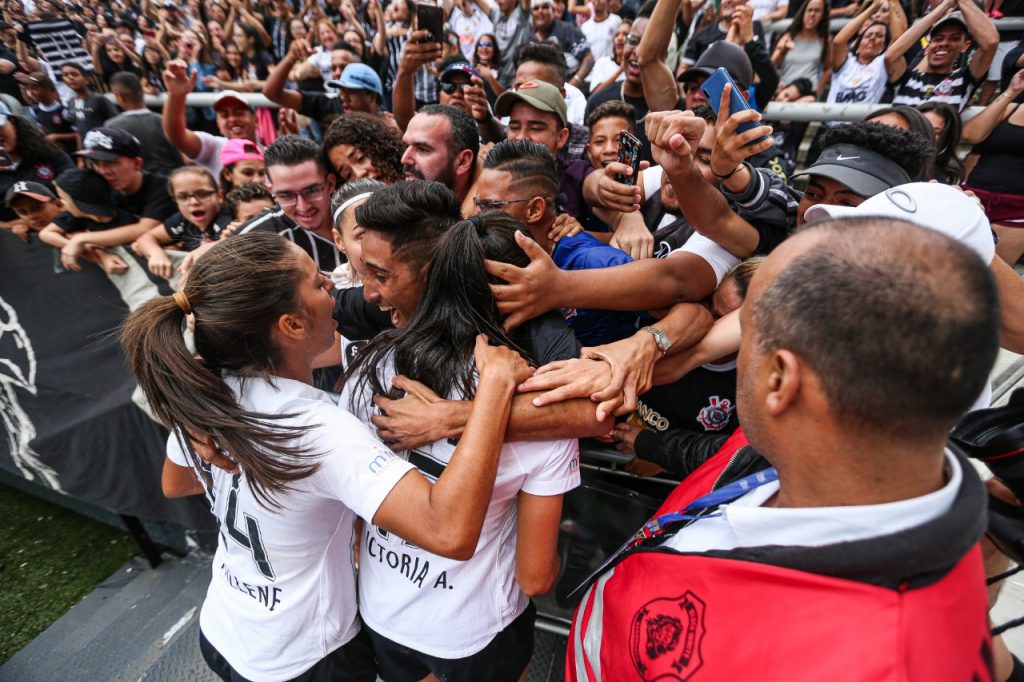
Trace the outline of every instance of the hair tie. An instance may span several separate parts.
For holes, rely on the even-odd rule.
[[[369,191],[357,195],[346,200],[336,209],[333,215],[333,219],[334,223],[337,223],[344,210],[356,202],[370,197],[373,195],[373,191]]]
[[[477,214],[470,217],[469,220],[474,226],[478,236],[482,237],[486,237],[486,228],[485,223],[482,217],[478,214]]]
[[[185,315],[191,315],[193,311],[189,301],[186,295],[183,291],[177,291],[172,296],[174,301]]]

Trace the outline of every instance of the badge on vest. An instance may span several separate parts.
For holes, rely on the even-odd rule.
[[[704,621],[706,604],[690,590],[678,597],[654,599],[648,602],[634,614],[631,630],[630,652],[636,669],[645,682],[674,680],[680,682],[686,681],[702,667],[701,645],[706,631]]]

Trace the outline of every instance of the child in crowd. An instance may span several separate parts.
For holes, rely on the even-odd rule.
[[[264,156],[262,150],[255,144],[249,140],[233,139],[227,142],[221,152],[222,169],[221,174],[221,188],[226,193],[243,184],[256,184],[263,185],[266,181]]]
[[[67,270],[82,271],[77,258],[68,254],[64,247],[70,244],[77,234],[100,231],[137,223],[135,216],[113,206],[113,191],[101,175],[90,169],[73,168],[63,171],[55,180],[57,196],[61,203],[63,211],[54,218],[53,222],[40,231],[40,241],[61,250],[61,265]],[[87,245],[82,252],[84,258],[99,265],[109,274],[121,274],[127,271],[127,263],[119,256],[94,245]]]
[[[188,252],[196,249],[202,244],[218,240],[223,230],[232,220],[232,216],[223,210],[223,194],[209,170],[199,166],[184,166],[173,171],[169,177],[168,188],[178,207],[179,211],[138,239],[133,246],[136,253],[147,258],[149,270],[155,275],[171,280],[175,273],[175,266],[164,249],[166,245],[177,244],[177,250]]]
[[[636,114],[633,106],[620,100],[612,100],[601,104],[592,111],[587,121],[590,132],[587,148],[587,155],[594,168],[602,168],[618,159],[620,136],[624,130],[636,135]]]
[[[35,103],[30,107],[31,115],[46,134],[46,138],[58,144],[66,153],[73,154],[80,147],[80,139],[70,115],[61,101],[54,83],[43,71],[34,71],[25,76],[25,85]]]
[[[24,225],[19,224],[11,231],[18,237],[27,242],[32,231],[38,232],[50,224],[62,209],[62,205],[53,192],[43,184],[30,181],[19,181],[12,185],[5,194],[4,201],[7,207],[14,211],[17,216],[24,221]]]
[[[62,82],[74,92],[74,98],[68,101],[66,109],[66,116],[71,120],[81,140],[92,129],[103,126],[107,120],[117,115],[119,111],[116,105],[103,95],[92,91],[89,87],[89,73],[80,65],[74,62],[67,62],[60,67],[60,74]]]
[[[227,236],[233,233],[236,228],[265,209],[273,207],[275,203],[269,189],[263,184],[254,184],[250,183],[238,186],[226,193],[223,210],[233,218],[230,225],[224,229],[221,236]]]

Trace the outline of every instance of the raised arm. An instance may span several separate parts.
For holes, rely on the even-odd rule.
[[[185,112],[185,101],[187,94],[194,90],[197,77],[197,72],[189,73],[187,65],[180,59],[168,63],[163,74],[164,83],[167,91],[163,113],[163,129],[168,141],[188,157],[193,158],[199,155],[202,149],[202,142],[198,135],[186,127]]]
[[[935,23],[957,5],[957,0],[944,0],[939,5],[920,20],[911,26],[900,36],[895,39],[885,52],[885,63],[890,83],[897,81],[906,73],[908,66],[905,55],[908,50],[925,36]]]
[[[659,0],[639,44],[636,49],[636,57],[640,65],[645,98],[650,111],[662,111],[674,109],[679,98],[675,76],[667,63],[668,51],[675,25],[675,19],[684,0]],[[622,58],[624,66],[631,57],[628,44]]]
[[[1015,109],[1010,106],[1024,90],[1024,70],[1020,70],[1014,75],[1005,91],[984,108],[982,112],[975,116],[963,126],[962,141],[969,144],[977,144],[987,139],[996,126]]]
[[[834,72],[841,69],[849,55],[849,43],[858,34],[860,30],[881,6],[883,0],[873,0],[871,4],[848,23],[833,37],[831,51],[831,65]]]
[[[957,4],[962,13],[970,34],[977,49],[971,58],[969,69],[974,79],[979,81],[985,79],[997,50],[999,42],[999,33],[992,21],[972,0],[959,0]]]
[[[312,49],[306,39],[295,39],[284,57],[270,72],[267,79],[264,83],[262,91],[267,98],[285,108],[299,110],[302,105],[302,95],[299,91],[285,89],[289,73],[299,59],[303,59],[312,54]]]
[[[438,43],[421,42],[430,36],[427,30],[413,32],[405,43],[402,52],[393,88],[393,102],[392,111],[400,128],[404,131],[415,114],[414,80],[415,74],[422,66],[440,58],[442,53],[442,46]]]

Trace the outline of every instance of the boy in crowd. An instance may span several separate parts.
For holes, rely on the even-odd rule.
[[[30,235],[32,231],[38,232],[50,224],[61,210],[62,204],[51,190],[40,183],[28,181],[19,181],[10,187],[7,191],[4,198],[5,205],[16,213],[23,222],[12,228],[12,232],[26,243],[30,241]]]
[[[69,113],[60,100],[54,83],[45,73],[39,71],[28,74],[25,78],[25,85],[35,102],[30,109],[32,116],[46,134],[47,138],[61,146],[67,153],[74,154],[79,147],[80,139]]]
[[[67,114],[81,139],[93,129],[103,125],[105,121],[116,116],[119,112],[117,107],[106,96],[93,92],[89,87],[89,74],[82,66],[74,62],[67,62],[60,67],[60,75],[62,82],[74,92],[74,98],[69,101],[67,107]]]

